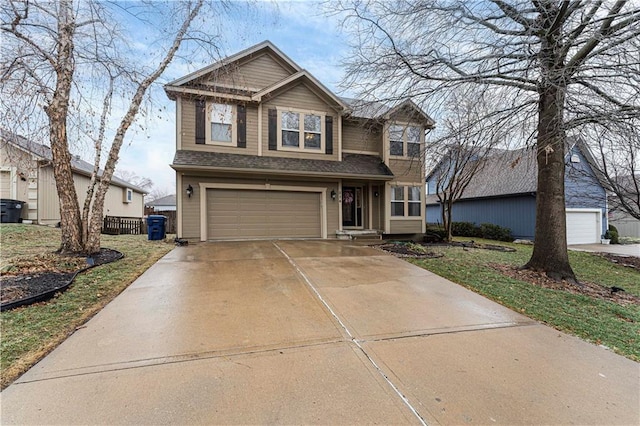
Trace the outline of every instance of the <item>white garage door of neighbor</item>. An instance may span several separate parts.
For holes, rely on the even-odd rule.
[[[320,192],[305,192],[250,190],[209,189],[207,193],[207,207],[208,239],[281,238],[306,238],[321,237]]]
[[[600,239],[600,229],[598,225],[598,212],[577,212],[567,211],[566,215],[567,227],[567,244],[589,244],[598,243]]]

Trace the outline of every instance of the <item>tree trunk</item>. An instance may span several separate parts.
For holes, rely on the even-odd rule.
[[[444,215],[445,213],[445,229],[447,234],[446,241],[451,242],[453,238],[452,233],[452,216],[453,200],[449,197],[446,201],[445,206],[446,204]]]
[[[67,129],[67,121],[70,95],[75,65],[73,57],[75,24],[73,14],[72,5],[69,0],[62,0],[59,7],[60,11],[58,17],[58,35],[56,73],[56,85],[52,100],[45,110],[49,119],[51,149],[52,153],[52,164],[60,205],[61,231],[61,241],[60,252],[67,253],[77,253],[83,251],[82,225],[75,187],[71,167],[71,155],[68,148]]]
[[[535,241],[532,256],[525,268],[536,270],[544,272],[553,279],[560,280],[576,281],[575,275],[570,265],[567,251],[564,176],[565,169],[564,156],[564,147],[565,139],[562,127],[563,119],[564,89],[554,84],[550,84],[540,89],[537,153],[538,177],[537,181],[536,212]]]

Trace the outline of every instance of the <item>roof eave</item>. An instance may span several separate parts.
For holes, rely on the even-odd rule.
[[[231,173],[253,174],[258,173],[273,175],[281,175],[307,177],[320,177],[343,178],[352,178],[373,180],[386,181],[394,180],[394,176],[384,175],[375,175],[350,173],[328,172],[301,171],[291,170],[280,170],[253,168],[242,168],[189,165],[171,164],[170,167],[177,171],[211,171]]]

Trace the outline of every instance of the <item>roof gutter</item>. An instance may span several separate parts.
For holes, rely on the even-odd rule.
[[[317,178],[319,177],[342,178],[362,179],[382,181],[392,181],[396,176],[382,175],[375,175],[355,174],[332,172],[295,171],[251,168],[252,169],[227,167],[203,166],[195,166],[171,164],[170,167],[177,171],[201,171],[249,174],[254,174],[259,173],[271,175],[283,175],[292,176],[313,177]]]

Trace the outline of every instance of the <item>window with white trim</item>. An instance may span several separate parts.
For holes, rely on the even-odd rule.
[[[420,127],[413,126],[409,126],[406,131],[407,151],[407,156],[412,158],[419,157],[420,153],[421,131]]]
[[[422,127],[416,126],[409,126],[394,124],[389,126],[388,132],[390,147],[390,155],[393,156],[414,158],[415,157],[419,157],[421,149],[422,135],[423,132]]]
[[[405,186],[395,186],[391,188],[391,216],[405,216],[404,202],[404,198]]]
[[[421,216],[421,198],[420,196],[421,192],[421,188],[416,186],[409,186],[408,189],[408,216]]]
[[[324,146],[324,116],[322,113],[288,111],[279,111],[279,118],[280,132],[278,136],[279,148],[286,150],[295,150],[315,152],[323,152]]]
[[[403,127],[398,125],[391,125],[389,128],[390,150],[390,154],[396,156],[404,156]]]
[[[396,217],[420,217],[422,208],[421,195],[421,187],[417,186],[393,186],[391,189],[391,216]]]
[[[208,130],[208,141],[212,143],[228,144],[232,144],[233,140],[233,105],[224,104],[210,103],[208,106],[208,115],[210,124],[210,128]]]

